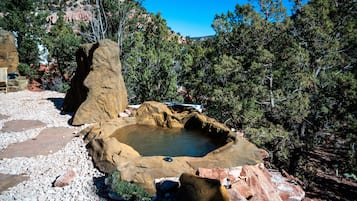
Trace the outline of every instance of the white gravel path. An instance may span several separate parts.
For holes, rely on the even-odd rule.
[[[105,200],[96,194],[96,189],[94,185],[93,178],[102,176],[104,175],[94,168],[91,159],[88,155],[81,137],[76,137],[58,152],[45,156],[39,156],[28,158],[24,157],[10,158],[0,160],[0,173],[9,174],[23,174],[28,175],[30,179],[15,186],[0,194],[0,200],[20,200],[24,201],[31,200],[62,200],[66,201],[71,200]],[[72,127],[67,123],[71,116],[69,115],[61,115],[60,112],[49,98],[64,98],[64,94],[51,91],[33,92],[25,91],[6,93],[8,94],[0,93],[0,114],[11,116],[6,119],[0,120],[0,130],[6,121],[23,119],[28,120],[39,120],[47,124],[47,127]],[[24,141],[36,137],[43,128],[33,129],[21,132],[15,132],[7,133],[0,131],[0,150],[4,149],[10,144]],[[76,176],[74,180],[69,186],[61,187],[52,187],[52,182],[59,176],[71,169],[75,170]]]

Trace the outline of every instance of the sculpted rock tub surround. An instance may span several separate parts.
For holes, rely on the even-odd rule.
[[[65,98],[62,110],[68,112],[75,112],[72,125],[80,125],[90,123],[96,123],[80,131],[85,137],[86,147],[98,169],[105,173],[120,172],[121,180],[138,184],[151,194],[155,194],[159,200],[196,201],[219,200],[225,201],[232,200],[300,200],[304,199],[304,193],[300,186],[290,185],[267,170],[262,163],[267,156],[266,152],[261,150],[238,134],[219,122],[200,113],[194,109],[177,106],[169,107],[165,104],[152,101],[145,102],[138,109],[134,110],[130,116],[122,112],[128,107],[127,94],[123,78],[121,74],[121,66],[118,55],[119,50],[117,44],[108,40],[103,40],[96,43],[82,45],[77,53],[77,59],[78,67],[75,76],[72,80],[70,89]],[[130,146],[119,141],[115,136],[116,131],[137,125],[152,126],[168,129],[181,128],[201,131],[223,145],[201,157],[178,156],[174,157],[165,155],[157,156],[143,156],[136,150]],[[144,138],[141,143],[146,143]],[[239,173],[235,171],[238,167]]]
[[[132,117],[117,118],[90,126],[81,132],[88,143],[87,148],[96,165],[101,171],[110,173],[116,170],[120,172],[121,180],[137,183],[150,193],[155,194],[161,199],[184,201],[233,200],[302,200],[305,194],[301,187],[281,176],[280,172],[269,171],[263,166],[262,159],[267,154],[248,141],[239,136],[236,132],[232,132],[224,125],[192,109],[183,110],[169,107],[161,103],[151,101],[143,103],[134,113]],[[143,156],[131,147],[118,141],[113,135],[117,130],[129,126],[142,124],[167,128],[201,129],[217,140],[226,141],[225,145],[201,157],[194,157],[182,156],[178,157],[158,156]],[[146,143],[144,138],[141,143]],[[170,199],[166,198],[169,194]]]
[[[249,164],[255,164],[262,162],[260,152],[256,146],[245,140],[229,130],[226,126],[192,109],[180,111],[176,111],[162,103],[154,102],[145,102],[137,110],[133,112],[133,117],[119,118],[97,124],[89,127],[81,132],[85,135],[88,142],[87,147],[97,167],[104,172],[110,172],[117,170],[121,173],[122,179],[140,184],[146,190],[152,193],[155,192],[155,186],[153,182],[155,178],[178,176],[185,172],[193,174],[200,168],[207,168],[222,167],[226,168]],[[202,157],[173,157],[171,162],[162,159],[168,156],[143,156],[131,147],[118,141],[112,135],[117,129],[134,124],[157,126],[168,128],[202,129],[209,135],[218,140],[225,140],[226,144]],[[145,143],[145,138],[142,142]]]

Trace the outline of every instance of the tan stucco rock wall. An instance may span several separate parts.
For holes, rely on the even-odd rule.
[[[123,77],[121,71],[121,65],[119,57],[119,49],[117,43],[110,40],[101,40],[100,42],[81,45],[77,53],[77,64],[78,66],[74,77],[71,82],[71,87],[66,95],[62,108],[63,111],[68,112],[75,112],[72,124],[75,125],[98,122],[118,117],[119,113],[124,111],[128,105],[127,93]]]

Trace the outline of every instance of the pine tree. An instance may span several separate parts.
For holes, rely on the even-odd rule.
[[[45,22],[45,13],[41,11],[37,10],[35,1],[31,0],[18,1],[12,0],[2,1],[2,7],[1,5],[2,12],[6,15],[0,19],[0,25],[3,29],[14,32],[16,35],[18,49],[19,55],[19,60],[21,63],[32,64],[38,64],[39,58],[39,51],[37,46],[39,43],[41,28],[42,23]]]
[[[177,80],[177,75],[175,69],[176,61],[178,58],[178,38],[172,34],[168,28],[164,19],[159,15],[150,15],[150,22],[143,24],[144,28],[134,33],[134,40],[130,42],[133,48],[123,57],[124,78],[126,82],[129,93],[129,100],[135,103],[141,103],[148,100],[163,101],[170,101],[176,98]]]

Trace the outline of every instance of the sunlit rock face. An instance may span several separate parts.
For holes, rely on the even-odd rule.
[[[134,182],[139,184],[151,193],[155,193],[154,179],[164,177],[178,177],[183,173],[188,173],[195,174],[198,168],[213,168],[218,167],[227,168],[245,165],[256,164],[262,162],[260,150],[254,145],[248,141],[238,136],[224,125],[192,109],[182,109],[176,110],[158,102],[145,102],[137,110],[133,112],[133,117],[128,117],[113,119],[109,121],[96,124],[86,128],[81,133],[86,136],[87,146],[88,150],[96,165],[101,171],[110,173],[115,170],[119,171],[123,180]],[[173,128],[201,129],[213,138],[220,141],[224,141],[224,144],[219,148],[210,152],[202,157],[192,157],[186,156],[172,157],[171,160],[164,160],[167,156],[143,156],[137,151],[130,146],[118,141],[113,135],[117,130],[134,125],[147,125],[163,127],[168,129]],[[145,143],[145,139],[142,139],[142,143]]]
[[[75,125],[98,122],[118,117],[119,113],[124,111],[127,106],[128,106],[127,93],[123,77],[121,71],[121,64],[119,58],[119,49],[117,44],[110,40],[101,40],[100,42],[81,45],[77,53],[77,68],[76,73],[71,82],[71,87],[66,95],[62,108],[63,111],[68,112],[75,112],[72,124]]]
[[[284,201],[302,201],[305,197],[305,193],[300,185],[293,181],[293,177],[289,176],[290,178],[283,177],[279,171],[273,170],[268,170],[262,162],[261,164],[240,166],[231,168],[214,168],[210,169],[204,168],[199,168],[197,172],[198,175],[205,178],[216,179],[226,186],[231,200],[244,200],[275,201],[279,200]]]

